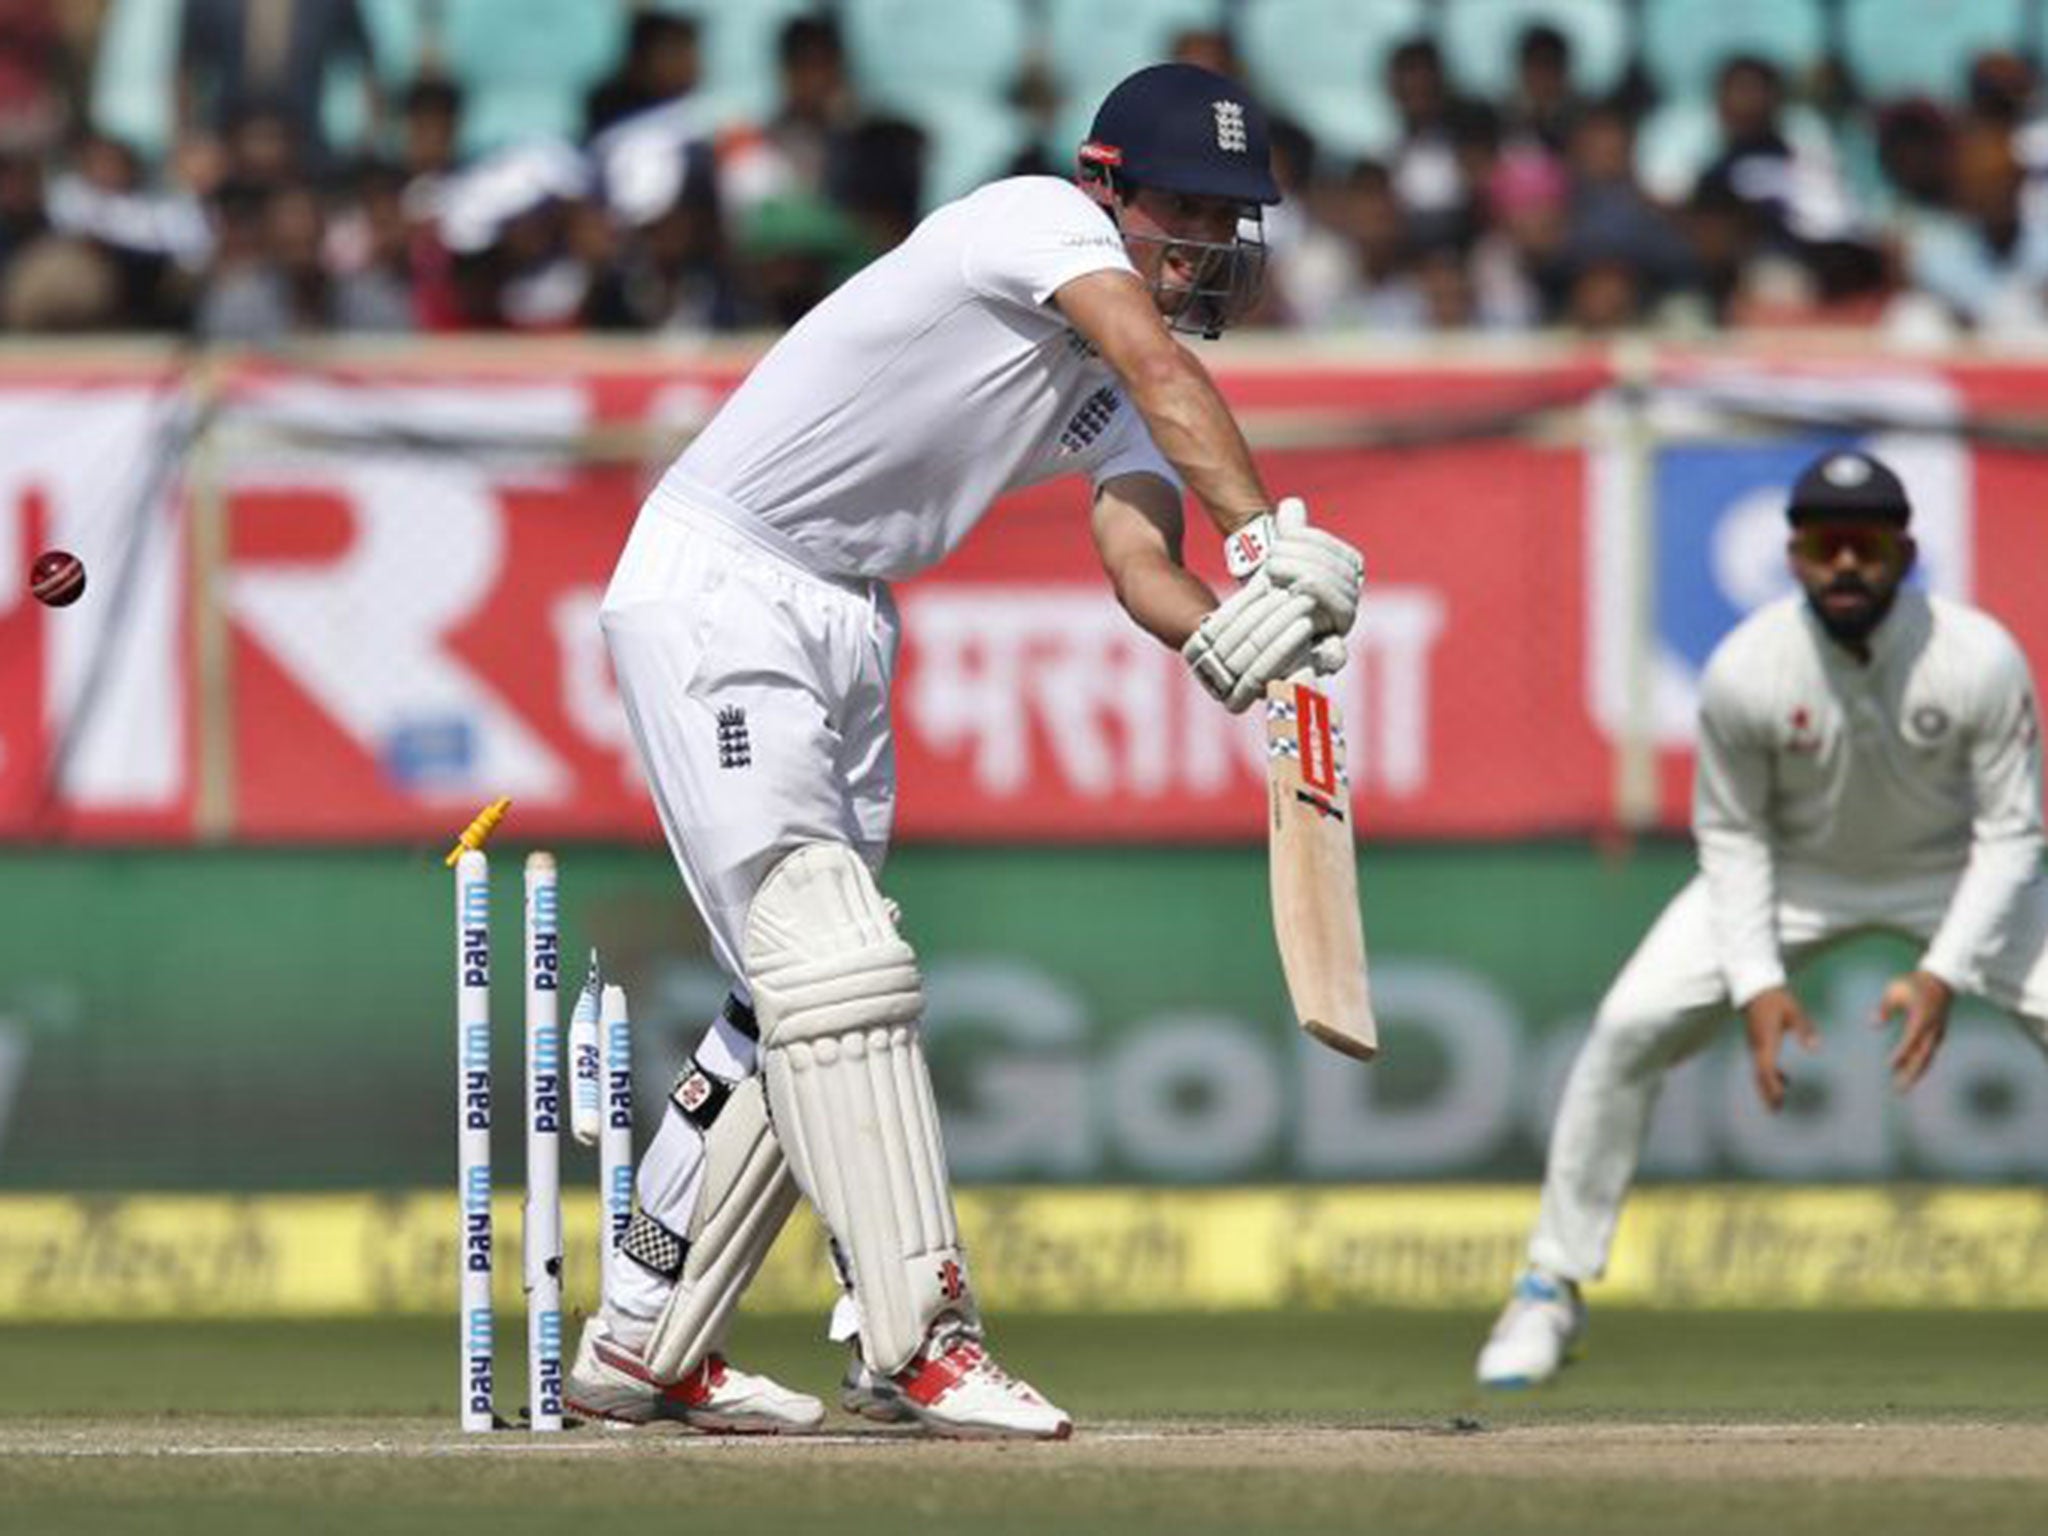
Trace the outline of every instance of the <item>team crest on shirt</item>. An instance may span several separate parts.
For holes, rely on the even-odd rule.
[[[1819,753],[1823,744],[1821,736],[1810,710],[1804,705],[1793,707],[1788,720],[1789,734],[1784,749],[1793,754],[1808,755]]]
[[[1071,454],[1082,452],[1099,437],[1122,403],[1114,387],[1104,386],[1090,395],[1065,426],[1059,439],[1061,452]]]
[[[1921,744],[1929,746],[1946,734],[1952,722],[1947,711],[1938,705],[1926,704],[1913,709],[1908,718],[1908,724],[1912,735]]]
[[[745,710],[737,706],[727,706],[719,710],[717,718],[717,744],[720,768],[725,769],[745,768],[751,766],[751,746]]]

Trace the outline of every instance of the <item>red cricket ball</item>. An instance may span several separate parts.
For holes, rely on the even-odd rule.
[[[82,595],[86,587],[86,572],[82,560],[68,551],[52,549],[38,556],[32,566],[30,576],[30,592],[37,600],[51,607],[69,606]]]

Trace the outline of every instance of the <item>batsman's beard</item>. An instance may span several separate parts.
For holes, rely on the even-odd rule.
[[[1243,219],[1237,238],[1229,242],[1210,242],[1126,232],[1125,240],[1158,248],[1158,263],[1150,285],[1170,329],[1213,339],[1251,312],[1263,288],[1267,254],[1260,220],[1254,216]],[[1183,282],[1170,275],[1176,263],[1186,264],[1192,275]]]

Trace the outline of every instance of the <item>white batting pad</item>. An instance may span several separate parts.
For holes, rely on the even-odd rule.
[[[822,1217],[850,1266],[866,1363],[886,1375],[899,1370],[918,1352],[933,1319],[948,1312],[973,1319],[932,1091],[919,1035],[923,998],[913,952],[900,938],[866,865],[843,845],[812,844],[787,857],[766,879],[749,912],[744,953],[761,1033],[769,1106],[795,1178]]]
[[[658,1381],[677,1381],[721,1346],[739,1301],[796,1206],[798,1191],[768,1118],[764,1095],[758,1078],[750,1078],[736,1088],[705,1136],[703,1182],[686,1236],[688,1244],[683,1270],[645,1348],[645,1362]]]

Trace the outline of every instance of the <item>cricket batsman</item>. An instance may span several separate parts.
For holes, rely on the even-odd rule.
[[[2026,659],[2009,634],[1985,613],[1904,586],[1916,556],[1906,490],[1891,469],[1866,453],[1828,452],[1803,472],[1791,491],[1789,561],[1802,592],[1754,613],[1718,646],[1703,675],[1693,819],[1700,871],[1669,905],[1611,986],[1569,1077],[1553,1131],[1540,1210],[1526,1268],[1477,1362],[1480,1382],[1497,1387],[1527,1386],[1554,1377],[1585,1330],[1580,1285],[1601,1275],[1661,1082],[1669,1068],[1706,1046],[1734,1008],[1742,1016],[1758,1094],[1773,1112],[1785,1101],[1784,1041],[1818,1050],[1819,1034],[1787,980],[1803,961],[1850,934],[1885,930],[1920,944],[1918,962],[1883,990],[1877,1019],[1902,1025],[1890,1064],[1900,1092],[1921,1080],[1942,1044],[1955,994],[1973,991],[2005,1009],[2048,1050],[2048,883],[2042,879],[2042,759],[2036,698]]]
[[[1261,208],[1278,201],[1263,114],[1234,81],[1190,65],[1159,65],[1126,78],[1101,104],[1075,182],[1039,176],[1000,180],[930,214],[904,243],[846,283],[782,337],[664,476],[641,510],[602,603],[601,620],[638,753],[672,851],[732,986],[637,1169],[638,1209],[583,1337],[565,1395],[573,1410],[627,1422],[663,1418],[726,1431],[802,1430],[822,1421],[821,1402],[730,1366],[720,1352],[736,1304],[800,1196],[823,1220],[846,1291],[833,1331],[857,1342],[841,1400],[851,1410],[951,1436],[1066,1437],[1069,1416],[995,1363],[985,1345],[922,1047],[919,965],[876,881],[890,835],[895,792],[889,702],[899,623],[889,584],[940,562],[1005,490],[1077,472],[1093,483],[1092,533],[1110,586],[1134,622],[1180,653],[1223,706],[1243,711],[1273,678],[1340,666],[1364,577],[1359,553],[1310,524],[1299,500],[1276,508],[1212,379],[1175,332],[1216,336],[1249,308],[1262,279]],[[1221,601],[1181,560],[1184,488],[1224,538],[1237,588]]]

